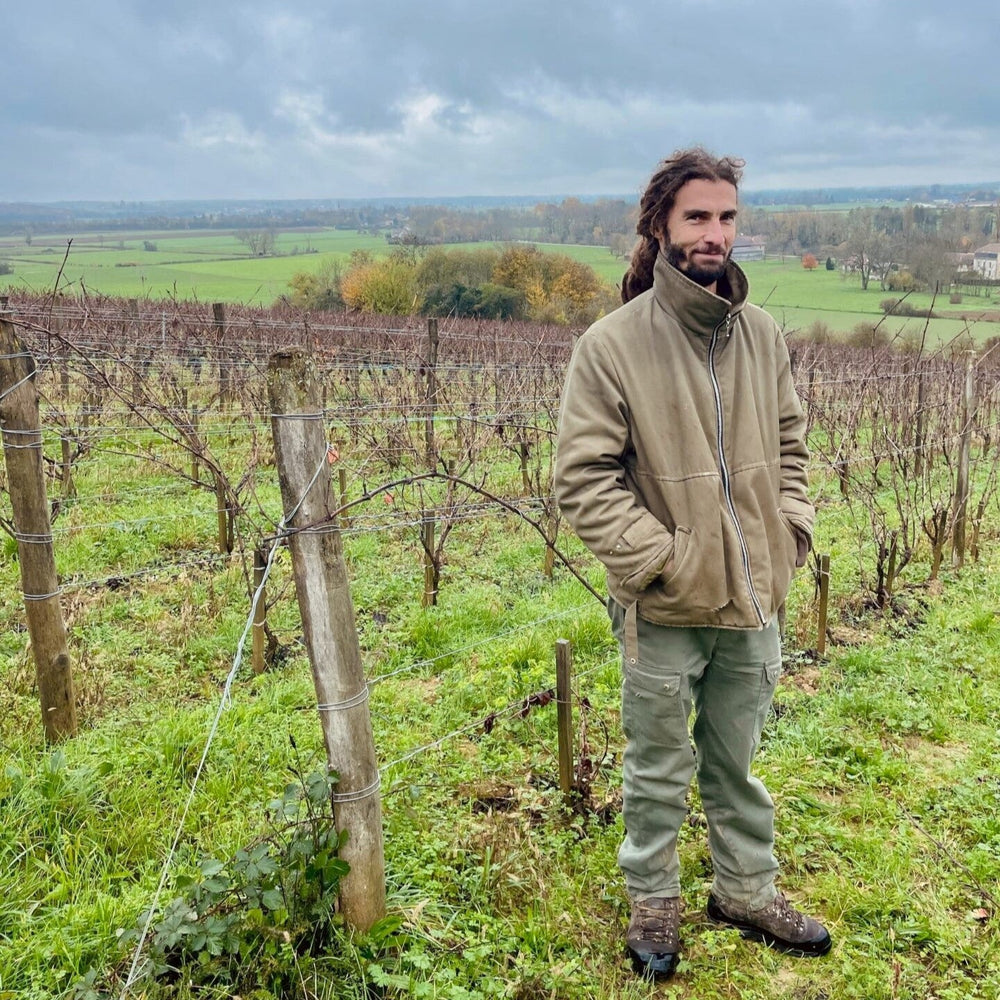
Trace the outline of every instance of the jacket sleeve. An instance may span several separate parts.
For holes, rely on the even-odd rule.
[[[585,334],[577,343],[567,374],[561,402],[554,481],[557,501],[568,522],[623,590],[638,594],[659,576],[673,552],[673,534],[641,504],[627,487],[623,459],[629,444],[629,411],[613,361],[601,340]]]
[[[780,449],[780,510],[795,530],[811,544],[815,510],[808,496],[807,465],[809,454],[806,443],[806,420],[794,385],[788,352],[782,334],[778,331],[776,337],[776,360],[778,372],[779,431]]]

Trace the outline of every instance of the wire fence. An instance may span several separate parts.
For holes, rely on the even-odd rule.
[[[266,400],[266,369],[272,352],[297,348],[309,352],[325,391],[322,412],[340,476],[338,527],[349,536],[386,533],[408,545],[428,547],[416,538],[431,521],[440,530],[500,517],[523,519],[558,538],[558,514],[551,486],[553,439],[561,385],[576,331],[536,325],[442,320],[433,354],[424,320],[318,315],[183,303],[76,301],[24,296],[12,299],[13,317],[35,361],[44,406],[41,438],[10,446],[42,449],[53,493],[60,494],[52,536],[60,544],[87,534],[100,539],[193,528],[196,550],[146,564],[109,567],[105,576],[72,569],[62,581],[63,590],[87,591],[196,567],[224,566],[230,553],[210,553],[218,529],[225,545],[249,554],[274,533],[280,514],[269,448],[270,413]],[[998,353],[988,347],[973,355],[952,345],[921,353],[798,342],[790,343],[794,375],[815,443],[809,469],[816,480],[846,483],[870,502],[869,479],[913,485],[913,462],[923,457],[925,467],[955,466],[956,450],[971,430],[980,447],[976,453],[988,512],[997,453]],[[122,489],[82,489],[86,468],[111,463]],[[129,514],[132,505],[174,501],[187,495],[205,499],[185,512],[167,509]],[[938,507],[947,489],[925,480],[926,503]],[[962,396],[971,370],[975,404],[970,412]],[[156,472],[157,486],[139,486],[137,480]],[[430,556],[443,560],[440,535]]]
[[[192,798],[223,712],[243,665],[243,652],[273,573],[282,572],[278,544],[287,520],[276,489],[266,365],[276,350],[308,351],[325,392],[318,414],[330,443],[327,460],[338,474],[330,525],[350,538],[376,537],[412,551],[428,570],[441,572],[451,529],[495,520],[536,529],[548,552],[574,543],[561,532],[552,483],[553,444],[562,380],[573,347],[573,331],[522,324],[442,322],[434,354],[424,322],[352,317],[335,321],[290,312],[112,303],[67,303],[28,298],[15,300],[14,317],[34,362],[43,405],[41,434],[5,445],[42,452],[55,512],[51,535],[58,554],[83,538],[116,554],[117,562],[95,573],[93,553],[66,558],[59,589],[85,601],[90,593],[144,587],[159,576],[240,571],[247,581],[247,616],[190,791]],[[793,372],[814,445],[809,470],[822,484],[836,483],[855,509],[859,549],[875,549],[863,585],[890,602],[894,574],[907,560],[889,554],[911,550],[933,516],[948,515],[933,545],[944,546],[961,500],[985,532],[995,511],[1000,444],[998,351],[947,348],[923,353],[793,343]],[[435,654],[399,662],[370,651],[369,688],[390,691],[401,682],[571,624],[597,607],[589,595],[581,604],[546,612]],[[385,775],[474,732],[486,733],[547,703],[529,677],[498,708],[483,704],[465,720],[382,761],[378,773]],[[618,659],[609,636],[576,674],[576,680],[615,669]],[[0,525],[19,543],[3,494],[9,484],[0,476]],[[972,470],[963,497],[957,470],[970,440]],[[189,796],[157,890],[162,893],[190,802]],[[155,551],[182,530],[186,533],[181,550]],[[255,578],[250,563],[262,550],[267,554],[263,575]],[[111,544],[146,534],[148,547]],[[0,388],[3,397],[28,380]]]

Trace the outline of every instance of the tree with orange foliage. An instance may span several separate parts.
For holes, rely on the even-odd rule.
[[[811,253],[805,253],[802,257],[801,261],[803,269],[814,270],[818,267],[818,259]]]

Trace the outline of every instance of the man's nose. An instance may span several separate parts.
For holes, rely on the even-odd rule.
[[[706,241],[716,245],[722,245],[725,241],[724,230],[720,219],[711,219],[706,226],[705,237]]]

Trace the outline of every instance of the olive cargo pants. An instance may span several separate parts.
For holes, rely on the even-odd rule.
[[[753,908],[766,905],[774,896],[777,865],[773,852],[773,803],[763,784],[749,773],[781,669],[780,640],[775,620],[761,631],[659,626],[639,619],[612,600],[607,603],[613,629],[623,653],[622,722],[627,741],[623,762],[623,809],[626,833],[618,858],[631,899],[680,895],[677,836],[687,811],[687,791],[695,771],[708,826],[708,838],[713,864],[715,893]],[[695,712],[692,748],[688,725],[692,704]]]

